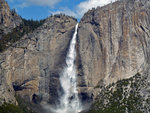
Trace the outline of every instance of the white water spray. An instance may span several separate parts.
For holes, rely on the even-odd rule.
[[[69,50],[67,54],[66,60],[66,64],[67,64],[65,68],[64,69],[62,76],[60,78],[60,82],[63,89],[64,93],[60,99],[60,104],[57,109],[56,112],[57,113],[77,113],[81,111],[81,107],[80,102],[78,95],[77,86],[76,69],[76,67],[74,63],[75,61],[76,55],[76,51],[75,47],[76,43],[76,39],[77,33],[78,25],[77,23],[73,37],[70,44]]]

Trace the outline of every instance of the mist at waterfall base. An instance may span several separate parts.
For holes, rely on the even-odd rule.
[[[46,103],[42,105],[46,110],[46,113],[78,113],[82,111],[83,109],[82,103],[81,102],[78,96],[77,83],[76,64],[75,66],[76,54],[76,50],[75,45],[76,47],[76,40],[78,27],[78,23],[75,28],[75,31],[71,40],[68,52],[67,53],[66,60],[65,58],[66,65],[63,69],[63,71],[60,75],[60,78],[59,78],[62,89],[63,94],[59,97],[59,103],[56,103],[56,107],[53,107],[49,105]]]
[[[77,35],[78,23],[75,28],[75,32],[74,32],[72,40],[71,39],[69,50],[66,57],[66,68],[65,66],[62,74],[60,77],[60,83],[64,93],[63,94],[60,98],[60,104],[57,106],[56,113],[77,113],[81,111],[82,110],[81,103],[78,96],[77,85],[76,69],[75,62],[74,64],[76,57],[76,51],[75,47],[76,43],[76,37]]]

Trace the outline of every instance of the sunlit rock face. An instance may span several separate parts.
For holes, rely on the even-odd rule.
[[[0,39],[3,33],[4,34],[8,34],[6,33],[13,31],[11,30],[17,26],[19,26],[21,22],[22,22],[21,17],[16,14],[15,10],[13,10],[11,11],[6,1],[4,0],[0,0]]]
[[[79,25],[77,45],[78,57],[79,62],[78,67],[82,67],[82,70],[79,69],[80,78],[84,80],[84,81],[79,81],[79,85],[81,86],[80,90],[85,92],[89,92],[94,94],[94,98],[98,92],[94,87],[104,84],[108,85],[109,84],[117,81],[124,78],[128,78],[134,75],[139,72],[142,73],[149,65],[150,45],[149,41],[150,41],[150,1],[148,0],[123,0],[101,7],[96,8],[98,9],[93,9],[87,12],[81,20]]]
[[[143,76],[149,76],[149,68],[150,44],[150,0],[121,0],[103,7],[91,10],[86,13],[79,24],[76,44],[75,48],[77,53],[74,62],[74,68],[76,68],[77,80],[77,91],[79,94],[79,99],[81,99],[86,108],[91,101],[97,96],[101,89],[105,88],[104,85],[108,85],[121,79],[129,78],[139,73]],[[67,54],[72,37],[75,31],[75,26],[78,22],[73,18],[62,15],[54,15],[56,16],[49,17],[44,24],[33,32],[25,35],[17,42],[4,52],[0,54],[0,105],[5,102],[17,104],[15,97],[15,93],[27,100],[32,101],[38,104],[47,105],[47,104],[54,105],[60,102],[60,96],[62,96],[62,89],[63,85],[61,85],[60,78],[65,66],[67,65],[66,60]],[[2,22],[6,24],[5,26],[9,25],[9,22]],[[148,83],[150,77],[148,77],[147,82]],[[147,91],[144,95],[147,97]],[[0,19],[1,24],[3,19]]]
[[[4,102],[8,102],[15,103],[14,92],[14,90],[25,99],[32,101],[32,99],[39,99],[33,101],[38,102],[43,102],[54,103],[58,99],[58,95],[57,91],[60,87],[59,77],[59,73],[62,71],[63,65],[65,65],[66,52],[67,52],[71,38],[74,32],[74,29],[76,24],[76,20],[70,17],[61,15],[57,15],[49,18],[46,21],[41,27],[37,29],[32,33],[28,34],[21,38],[21,40],[16,43],[11,47],[3,53],[1,53],[0,58],[1,58],[0,63],[0,74],[1,81],[0,88],[4,90],[0,90],[0,99],[2,103]],[[7,90],[10,89],[10,91]]]

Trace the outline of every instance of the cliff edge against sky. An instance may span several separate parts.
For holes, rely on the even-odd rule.
[[[149,93],[150,69],[150,42],[150,0],[122,0],[89,11],[84,15],[79,24],[76,49],[77,51],[77,57],[75,62],[77,66],[79,96],[83,102],[95,102],[92,106],[91,112],[96,113],[96,111],[101,110],[102,105],[106,105],[102,108],[105,108],[111,104],[110,98],[113,99],[117,95],[110,95],[106,96],[106,94],[113,94],[115,90],[120,91],[122,95],[128,99],[125,100],[133,100],[133,98],[128,98],[132,93],[132,89],[134,89],[134,95],[141,96],[145,104],[145,108],[139,108],[139,110],[143,110],[144,113],[147,113],[150,104],[148,98],[150,97]],[[14,95],[19,95],[23,98],[31,102],[38,104],[48,103],[52,105],[58,100],[59,94],[58,90],[61,90],[59,79],[63,68],[65,64],[65,59],[71,38],[74,32],[74,28],[77,23],[76,19],[63,15],[55,15],[47,18],[43,25],[34,30],[34,31],[24,35],[21,39],[14,43],[6,50],[0,54],[0,104],[9,103],[18,104]],[[18,19],[17,23],[13,21],[13,17],[5,1],[1,0],[5,5],[0,6],[7,6],[2,8],[4,10],[0,10],[0,23],[1,21],[0,28],[7,31],[8,27],[13,28],[20,25],[21,21],[18,16],[14,17]],[[136,86],[132,87],[132,83],[137,83]],[[137,85],[141,87],[139,89],[135,89]],[[126,89],[121,91],[116,89]],[[125,101],[127,105],[129,105],[128,101]],[[138,104],[137,108],[142,105]],[[125,79],[129,82],[124,82]],[[126,112],[133,112],[129,110]],[[128,107],[124,108],[128,110]],[[106,112],[106,109],[102,109]],[[101,105],[100,103],[105,102]]]

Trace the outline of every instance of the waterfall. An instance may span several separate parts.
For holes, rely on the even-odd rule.
[[[63,90],[63,94],[60,98],[60,104],[57,108],[56,113],[77,113],[81,111],[81,107],[80,102],[78,95],[77,86],[76,67],[74,61],[75,63],[76,55],[76,51],[75,47],[76,43],[76,37],[77,35],[78,23],[75,28],[75,31],[73,35],[72,39],[70,43],[69,49],[66,57],[66,64],[67,64],[64,68],[62,75],[60,76],[60,80],[61,86]]]

